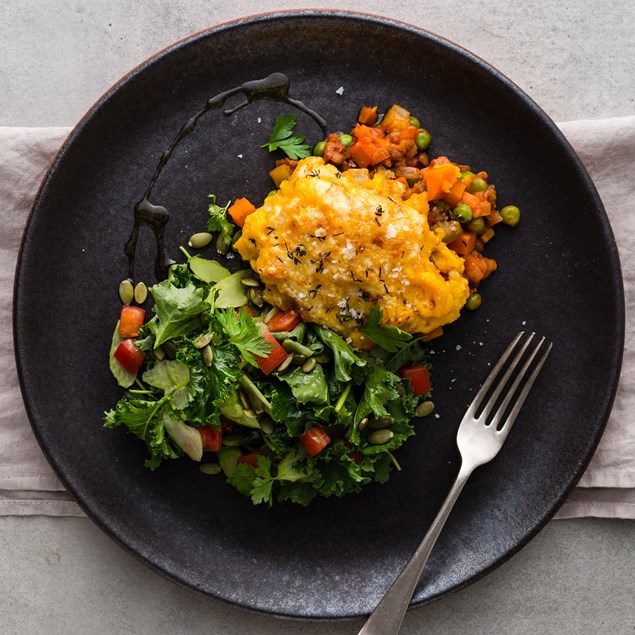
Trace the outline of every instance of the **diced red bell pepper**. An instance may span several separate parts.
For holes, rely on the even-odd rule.
[[[287,332],[293,330],[301,321],[301,316],[299,312],[292,309],[280,312],[273,316],[267,323],[267,327],[270,332]]]
[[[422,396],[428,394],[430,391],[430,382],[428,368],[422,365],[413,365],[411,366],[406,366],[401,368],[400,372],[400,376],[405,379],[409,380],[411,389],[414,396]]]
[[[197,428],[202,438],[203,449],[210,451],[217,452],[220,450],[222,443],[222,430],[220,429],[209,426],[205,426]]]
[[[258,366],[263,373],[267,375],[274,371],[289,355],[269,331],[262,332],[262,334],[266,341],[273,345],[273,350],[266,356],[255,356]]]
[[[144,322],[145,316],[145,310],[139,307],[127,305],[124,305],[121,311],[119,323],[119,334],[121,338],[125,338],[138,337],[140,329]]]
[[[247,464],[255,468],[258,466],[257,462],[258,456],[262,456],[262,453],[257,451],[256,452],[246,453],[238,457],[237,462],[238,464],[243,463]]]
[[[300,441],[304,449],[308,456],[313,457],[322,451],[330,442],[330,438],[322,426],[314,426],[305,432],[300,439]]]
[[[220,416],[221,427],[222,433],[229,434],[233,433],[235,426],[235,422],[234,422],[223,415]]]
[[[131,374],[136,374],[144,359],[144,354],[134,343],[132,339],[126,339],[120,343],[114,353],[114,357],[127,372]]]

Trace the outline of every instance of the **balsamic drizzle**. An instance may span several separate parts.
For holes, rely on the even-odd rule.
[[[149,225],[155,237],[157,249],[154,268],[156,277],[159,282],[167,277],[169,267],[175,262],[167,255],[164,238],[165,227],[169,219],[169,211],[164,207],[150,202],[151,193],[162,171],[180,142],[194,131],[200,118],[210,111],[222,108],[232,96],[242,93],[247,100],[233,108],[224,111],[224,116],[230,116],[252,103],[259,100],[282,101],[307,114],[319,125],[325,137],[327,132],[326,121],[317,113],[298,100],[289,97],[290,81],[286,75],[276,72],[265,78],[246,82],[237,87],[228,90],[208,99],[204,107],[184,124],[169,146],[162,154],[142,199],[134,206],[134,224],[129,238],[125,245],[124,252],[128,260],[128,276],[134,280],[134,263],[139,230],[142,225]]]

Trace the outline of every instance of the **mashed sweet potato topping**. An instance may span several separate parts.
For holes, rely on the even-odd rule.
[[[303,320],[327,326],[350,340],[355,346],[365,347],[369,342],[359,330],[373,306],[378,304],[383,311],[382,325],[398,327],[412,334],[429,332],[456,319],[469,295],[468,280],[462,276],[465,261],[442,242],[442,232],[430,230],[427,222],[428,202],[426,193],[414,194],[404,202],[401,197],[406,186],[387,171],[378,171],[371,179],[367,169],[350,169],[342,172],[319,157],[310,157],[300,161],[290,178],[283,182],[278,192],[267,197],[262,206],[246,218],[241,237],[236,245],[240,254],[261,277],[265,285],[264,300],[284,310],[294,308],[301,313]]]

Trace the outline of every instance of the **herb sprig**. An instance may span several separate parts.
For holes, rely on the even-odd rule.
[[[394,326],[379,326],[383,317],[383,312],[377,304],[371,309],[365,324],[359,330],[376,343],[387,351],[395,353],[406,346],[412,338],[412,335]]]
[[[296,116],[292,115],[281,115],[276,118],[274,127],[267,142],[260,147],[267,148],[271,152],[280,149],[291,159],[299,160],[308,157],[311,153],[310,146],[304,142],[305,140],[303,136],[292,132],[297,122]]]

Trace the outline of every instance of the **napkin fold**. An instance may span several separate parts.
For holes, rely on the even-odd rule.
[[[69,128],[0,128],[0,335],[0,366],[5,370],[0,375],[0,515],[83,516],[83,512],[66,491],[49,466],[33,434],[26,414],[17,379],[12,334],[12,303],[14,274],[21,237],[34,197],[50,163],[69,132]],[[623,368],[615,402],[605,433],[591,462],[575,490],[557,513],[556,518],[591,516],[635,519],[635,316],[635,216],[625,208],[625,201],[635,200],[635,180],[631,178],[635,153],[635,116],[591,121],[577,121],[558,124],[576,150],[595,183],[604,204],[615,234],[622,263],[626,302],[626,335]]]

